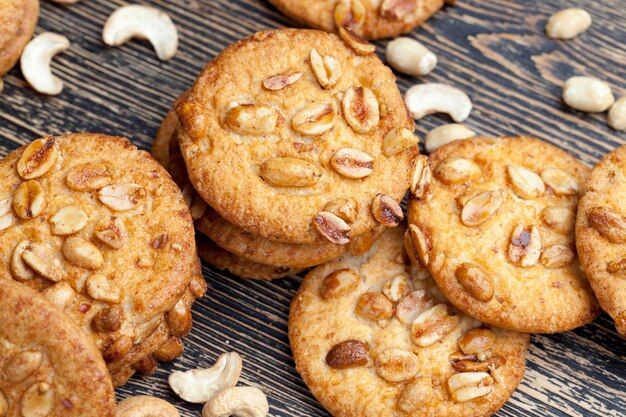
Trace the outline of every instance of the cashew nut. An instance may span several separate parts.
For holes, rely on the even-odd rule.
[[[425,84],[419,84],[409,88],[405,95],[405,103],[409,111],[414,119],[418,120],[427,115],[435,113],[447,113],[456,122],[462,122],[468,117],[472,109],[472,104],[468,96],[458,88],[448,85],[436,83],[429,83]]]
[[[203,407],[202,414],[203,417],[227,417],[231,416],[240,417],[265,417],[269,412],[269,407],[267,399],[264,393],[257,388],[251,387],[234,387],[225,389],[217,394]]]
[[[147,396],[133,396],[125,399],[118,403],[116,409],[116,417],[151,417],[155,416],[162,417],[180,417],[180,414],[174,406],[163,400],[155,397]]]
[[[602,112],[610,108],[614,102],[614,97],[608,83],[597,78],[581,76],[575,76],[568,79],[565,83],[563,87],[562,97],[565,103],[570,107],[583,112],[593,113]]]
[[[548,37],[560,39],[571,39],[585,32],[592,25],[592,19],[590,14],[582,8],[569,8],[560,11],[552,15],[549,19],[546,25],[546,33]]]
[[[103,39],[106,44],[110,46],[118,46],[123,44],[133,38],[146,39],[150,41],[154,48],[159,59],[162,60],[169,60],[175,55],[178,47],[178,33],[176,27],[169,16],[161,10],[149,6],[139,5],[128,5],[117,9],[108,19],[103,30]]]
[[[216,362],[213,367],[206,369],[197,369],[184,372],[178,371],[172,373],[169,377],[168,381],[173,391],[181,398],[186,401],[194,403],[204,403],[208,401],[218,392],[226,388],[230,388],[236,385],[242,370],[242,361],[239,355],[234,352],[222,354]]]
[[[65,36],[49,32],[44,32],[30,41],[25,48],[21,57],[21,70],[27,82],[39,93],[50,95],[56,95],[60,94],[63,88],[63,82],[57,77],[52,74],[50,64],[53,57],[60,52],[69,48],[70,44],[69,40]]]
[[[428,153],[431,153],[440,147],[453,141],[472,137],[476,135],[476,133],[463,124],[457,123],[453,123],[440,126],[437,127],[428,132],[425,138],[425,147]]]
[[[421,43],[413,39],[406,37],[399,37],[390,42],[387,46],[386,51],[386,59],[390,66],[396,70],[403,73],[415,76],[422,76],[428,74],[437,64],[437,56],[429,50]]]
[[[613,104],[609,111],[608,116],[608,122],[609,126],[615,130],[626,130],[626,96],[622,96]]]

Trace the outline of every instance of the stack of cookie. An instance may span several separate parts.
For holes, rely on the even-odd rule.
[[[337,35],[311,30],[284,29],[255,34],[227,48],[205,67],[190,91],[184,94],[162,124],[152,154],[164,164],[187,195],[197,229],[212,242],[200,244],[200,253],[212,264],[248,278],[271,279],[331,260],[347,251],[358,255],[366,252],[384,227],[395,227],[404,218],[399,203],[409,188],[414,168],[420,161],[417,138],[412,133],[414,125],[406,110],[392,73],[375,55],[373,46],[355,36],[342,40]]]
[[[3,244],[0,250],[0,279],[11,278],[42,293],[71,319],[93,342],[106,362],[115,386],[121,385],[135,372],[146,374],[154,372],[157,360],[171,360],[182,353],[181,337],[190,331],[192,323],[190,308],[194,300],[206,292],[197,255],[192,221],[180,191],[168,174],[148,153],[139,150],[126,139],[93,134],[77,134],[58,137],[44,137],[12,152],[0,162],[0,234]]]
[[[0,48],[0,94],[2,93],[3,87],[3,82],[1,78],[14,66],[19,59],[23,50],[33,34],[39,17],[39,0],[5,0],[0,6]]]

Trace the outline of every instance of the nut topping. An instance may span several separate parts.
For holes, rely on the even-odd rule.
[[[122,246],[126,238],[126,230],[123,222],[121,218],[114,216],[104,216],[99,219],[95,226],[94,234],[97,239],[108,246],[114,249],[120,249]]]
[[[399,275],[394,278],[387,281],[383,288],[383,293],[387,298],[393,302],[397,302],[411,291],[411,285],[408,277],[404,275]]]
[[[73,236],[66,239],[63,244],[62,250],[65,257],[72,263],[83,268],[93,270],[98,269],[104,261],[103,255],[96,246],[82,238],[77,236]]]
[[[15,220],[12,214],[11,208],[12,204],[10,199],[0,200],[0,230],[6,229],[14,224]]]
[[[319,170],[315,165],[310,162],[300,159],[288,157],[275,157],[267,160],[260,166],[260,175],[263,180],[272,186],[283,187],[304,187],[316,185],[321,175]]]
[[[29,377],[41,364],[43,357],[41,352],[29,350],[21,351],[13,355],[5,367],[4,371],[4,375],[7,380],[15,384],[23,381]]]
[[[359,274],[353,269],[344,268],[333,272],[326,276],[321,285],[320,292],[321,298],[325,300],[335,299],[345,295],[351,292],[357,288],[361,280]]]
[[[76,293],[72,287],[69,283],[65,281],[61,281],[47,288],[43,292],[44,296],[51,302],[56,305],[63,309],[73,300],[76,295]]]
[[[465,355],[458,351],[449,356],[449,360],[452,367],[454,369],[461,372],[488,372],[502,364],[503,360],[497,355],[493,355],[488,357],[482,354],[483,358],[482,360],[475,355]]]
[[[97,313],[93,318],[91,324],[92,329],[97,332],[113,332],[120,329],[125,319],[124,309],[120,306],[116,305],[104,309]]]
[[[11,261],[10,265],[11,273],[14,278],[18,280],[23,281],[31,279],[35,276],[35,272],[26,264],[22,258],[23,251],[31,244],[28,240],[23,240],[16,246],[11,257]]]
[[[435,175],[444,182],[452,184],[459,184],[467,182],[477,178],[481,175],[482,172],[480,166],[473,161],[459,157],[448,157],[438,164],[435,170]]]
[[[462,373],[454,374],[448,379],[447,383],[450,394],[452,398],[455,402],[466,402],[487,395],[492,391],[494,382],[493,378],[487,372],[464,372]]]
[[[237,133],[245,135],[254,135],[258,136],[269,135],[274,133],[281,118],[280,114],[274,107],[263,104],[258,104],[244,103],[242,104],[237,104],[228,111],[226,117],[226,123],[228,127]]]
[[[116,362],[126,355],[131,349],[133,345],[132,337],[125,335],[123,335],[109,346],[109,347],[105,349],[102,355],[106,363]]]
[[[417,4],[414,0],[384,0],[381,4],[379,12],[382,17],[386,19],[395,20],[401,20],[408,15],[414,12]]]
[[[591,225],[595,229],[612,243],[619,243],[626,242],[626,218],[616,211],[608,207],[593,207],[588,212],[588,218]]]
[[[411,179],[410,191],[417,198],[421,199],[425,197],[428,187],[432,180],[432,172],[426,156],[424,155],[420,155],[415,158]]]
[[[348,340],[337,344],[330,350],[326,357],[326,362],[329,367],[336,369],[345,369],[359,367],[367,365],[369,348],[366,344],[356,340]]]
[[[511,236],[508,252],[508,257],[511,262],[522,267],[531,267],[537,264],[538,261],[541,254],[541,236],[538,228],[533,225],[528,231],[523,224],[518,224],[514,230]]]
[[[618,273],[623,271],[626,270],[626,258],[620,258],[613,261],[612,261],[607,264],[607,271],[610,273]]]
[[[430,259],[430,253],[431,245],[428,237],[421,228],[414,224],[410,224],[405,234],[411,242],[409,256],[413,256],[423,268],[428,266]]]
[[[335,108],[331,102],[323,101],[317,101],[307,105],[296,113],[293,117],[292,122],[292,126],[295,131],[306,136],[318,136],[323,134],[332,129],[336,121],[336,112]]]
[[[330,89],[337,83],[342,74],[341,67],[338,60],[332,56],[328,55],[321,56],[315,48],[310,51],[310,63],[314,74],[319,84],[325,89]]]
[[[337,27],[346,27],[355,32],[359,33],[364,24],[367,13],[367,11],[361,0],[340,0],[337,4],[334,11],[334,19]]]
[[[56,282],[60,281],[63,277],[63,270],[60,261],[50,247],[42,243],[28,243],[24,248],[22,252],[22,260],[38,274],[49,280]]]
[[[134,209],[141,205],[146,197],[147,194],[144,188],[138,185],[130,183],[124,183],[120,184],[116,184],[104,187],[98,192],[98,196],[101,202],[112,210],[119,211],[125,211]]]
[[[46,174],[54,165],[60,153],[56,141],[52,136],[44,138],[38,139],[29,144],[23,152],[17,164],[17,171],[21,178],[28,180],[40,177]]]
[[[533,171],[520,165],[510,164],[512,165],[508,165],[508,172],[514,192],[520,197],[526,199],[533,199],[541,196],[545,191],[545,185],[540,176]]]
[[[27,388],[22,397],[21,408],[21,417],[47,417],[52,411],[54,404],[54,391],[47,382],[36,382]]]
[[[67,206],[60,209],[54,214],[50,220],[52,234],[57,235],[68,235],[73,234],[83,229],[87,224],[88,219],[86,213],[78,206]]]
[[[396,317],[402,324],[412,324],[420,314],[434,306],[435,304],[431,294],[424,290],[417,290],[401,299],[396,308]]]
[[[347,27],[345,26],[340,26],[338,32],[338,33],[341,38],[353,51],[359,55],[366,55],[374,53],[376,49],[375,45],[372,44]]]
[[[378,354],[375,361],[376,370],[379,376],[390,382],[400,382],[408,380],[414,377],[419,372],[419,361],[416,355],[412,352],[399,349],[387,349]]]
[[[366,153],[356,149],[348,148],[343,148],[334,153],[330,161],[331,165],[336,172],[348,178],[357,179],[367,177],[373,172],[374,158]]]
[[[23,219],[32,219],[40,215],[43,211],[46,205],[45,193],[39,182],[32,180],[20,184],[15,191],[13,201],[13,208],[17,216]]]
[[[419,139],[413,132],[408,129],[403,127],[399,127],[391,130],[388,132],[383,140],[382,149],[384,155],[388,157],[395,155],[411,147],[418,145]]]
[[[406,413],[413,413],[423,409],[430,404],[433,393],[433,383],[430,377],[418,377],[404,387],[400,395],[397,404],[399,409]]]
[[[402,209],[398,203],[391,197],[378,193],[373,201],[371,209],[373,217],[380,223],[388,227],[396,227],[404,217]]]
[[[430,346],[440,340],[452,331],[456,326],[458,322],[458,316],[449,314],[447,304],[441,303],[421,313],[413,322],[411,326],[411,339],[417,346],[424,347]]]
[[[378,100],[375,95],[370,89],[363,87],[356,87],[352,86],[346,91],[342,100],[343,115],[346,121],[356,133],[367,133],[376,127],[379,123],[380,117]]]
[[[546,185],[550,187],[556,196],[564,196],[575,195],[578,193],[579,189],[576,179],[574,177],[559,169],[553,168],[548,168],[541,173],[541,176]]]
[[[543,209],[541,213],[541,218],[544,224],[550,228],[560,233],[569,235],[573,232],[575,216],[571,209],[565,207],[551,206]]]
[[[482,192],[468,200],[464,206],[461,215],[462,223],[467,226],[478,226],[487,220],[496,212],[503,202],[502,194],[500,189]]]
[[[563,245],[553,245],[543,250],[541,257],[541,263],[547,268],[559,268],[570,264],[573,260],[575,255],[573,251],[568,247]]]
[[[383,294],[379,292],[367,292],[360,297],[356,305],[356,314],[361,317],[367,320],[376,321],[384,320],[390,318],[393,314],[394,311],[392,302]]]
[[[462,287],[474,298],[483,302],[488,302],[493,298],[494,292],[494,283],[492,278],[478,265],[466,262],[461,264],[455,271],[455,276]]]
[[[71,189],[77,191],[88,191],[97,190],[108,185],[112,182],[112,177],[106,165],[102,163],[89,162],[73,166],[68,172],[65,181],[67,186]]]
[[[99,274],[93,274],[88,279],[86,283],[87,292],[93,299],[109,303],[118,303],[120,300],[121,293],[120,289],[103,275]]]
[[[350,238],[348,233],[351,229],[349,225],[342,219],[334,214],[323,211],[316,214],[313,219],[313,225],[319,233],[332,243],[339,245],[344,245],[350,242]]]
[[[277,91],[282,89],[295,83],[300,80],[302,76],[302,72],[291,72],[293,73],[288,73],[276,75],[268,78],[263,81],[263,87],[268,90],[273,91]]]
[[[357,202],[351,199],[341,198],[337,198],[328,203],[324,208],[324,211],[332,213],[336,215],[344,220],[349,223],[353,222],[356,220],[358,213],[358,209]]]
[[[463,353],[467,355],[471,355],[483,353],[487,351],[495,344],[497,337],[496,333],[492,330],[484,328],[477,328],[468,331],[459,339],[458,344]]]

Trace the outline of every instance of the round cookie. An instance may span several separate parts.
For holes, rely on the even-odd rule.
[[[228,47],[204,68],[189,94],[176,106],[181,126],[179,137],[181,148],[191,182],[203,199],[229,222],[264,238],[292,243],[313,244],[329,240],[337,244],[347,244],[350,237],[359,236],[379,224],[372,212],[373,200],[384,198],[385,207],[374,206],[385,215],[388,205],[397,206],[409,187],[410,175],[418,152],[417,139],[411,132],[414,126],[395,83],[395,76],[374,54],[358,55],[335,35],[313,30],[284,29],[256,34]],[[336,204],[340,199],[357,210],[349,222],[324,214],[329,204]],[[242,65],[243,61],[260,63],[252,68]]]
[[[160,125],[154,140],[150,153],[155,159],[169,171],[170,155],[170,141],[178,126],[178,118],[173,107],[166,115]],[[175,107],[187,93],[187,91],[180,95],[174,103]]]
[[[484,326],[478,321],[455,310],[438,291],[435,284],[426,271],[413,269],[404,254],[403,227],[386,231],[367,254],[361,257],[345,256],[316,268],[307,275],[292,302],[289,320],[289,338],[298,371],[313,394],[334,417],[400,417],[404,416],[475,417],[491,415],[503,405],[522,379],[529,335]]]
[[[115,396],[106,366],[99,352],[92,342],[66,314],[39,294],[28,287],[3,276],[0,280],[0,315],[2,322],[0,329],[0,414],[5,417],[40,416],[89,417],[113,417],[115,413]]]
[[[517,331],[547,333],[560,332],[583,325],[596,318],[600,310],[587,280],[579,266],[574,243],[574,221],[579,198],[584,192],[584,183],[590,170],[571,155],[545,142],[529,137],[509,137],[494,139],[480,137],[451,143],[439,149],[430,156],[428,170],[432,170],[432,180],[424,198],[410,200],[408,212],[410,228],[420,263],[427,266],[444,295],[457,307],[466,313],[489,324]]]
[[[196,252],[193,223],[180,191],[167,172],[146,152],[140,151],[126,139],[95,134],[75,134],[58,137],[44,137],[12,152],[0,162],[0,237],[4,243],[0,249],[1,270],[27,285],[44,293],[78,323],[79,327],[92,337],[112,372],[141,359],[160,346],[157,341],[144,344],[162,323],[167,323],[163,343],[171,335],[179,337],[189,331],[191,326],[190,303],[185,293],[190,291],[194,298],[203,292],[195,278],[201,276],[200,265]]]
[[[5,74],[13,67],[20,57],[22,51],[31,38],[35,29],[39,15],[39,0],[0,0],[0,78]]]
[[[336,32],[340,26],[346,26],[366,39],[376,39],[388,37],[394,37],[410,31],[424,22],[443,6],[445,0],[384,0],[380,1],[360,0],[321,0],[312,2],[305,0],[268,0],[283,13],[298,22],[305,25],[330,32]]]
[[[607,155],[596,165],[587,181],[587,189],[579,204],[576,226],[576,242],[581,264],[603,309],[607,311],[615,321],[618,332],[626,338],[626,191],[626,146],[622,146]]]

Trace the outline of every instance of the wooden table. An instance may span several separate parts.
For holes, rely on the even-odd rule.
[[[446,8],[410,35],[427,44],[439,57],[438,67],[422,81],[445,82],[459,86],[471,96],[475,108],[466,123],[477,131],[489,135],[533,135],[568,150],[591,165],[603,155],[626,141],[626,132],[617,133],[606,126],[606,114],[588,115],[565,108],[560,99],[562,81],[575,74],[594,75],[609,82],[617,96],[626,92],[626,0],[535,1],[479,0],[460,0],[455,8]],[[102,26],[111,12],[125,2],[114,0],[85,0],[67,8],[43,0],[38,32],[49,31],[64,33],[73,42],[70,50],[54,59],[53,71],[65,81],[65,90],[59,97],[42,97],[29,88],[17,67],[5,79],[5,88],[0,100],[0,143],[3,154],[44,134],[86,131],[128,136],[140,147],[149,148],[159,123],[178,94],[189,87],[204,64],[232,42],[260,30],[293,25],[264,0],[170,0],[144,1],[167,11],[178,26],[181,39],[180,50],[171,62],[160,62],[147,42],[133,41],[120,48],[107,48],[101,41]],[[200,407],[181,402],[169,390],[166,379],[171,370],[210,366],[221,352],[236,350],[244,357],[243,383],[264,387],[270,400],[272,416],[327,416],[295,372],[287,337],[288,305],[301,280],[300,276],[270,283],[246,281],[219,273],[205,265],[204,271],[209,287],[208,295],[194,306],[195,320],[193,333],[187,338],[184,357],[167,366],[161,366],[158,374],[148,378],[135,377],[117,393],[119,399],[138,392],[161,396],[176,404],[183,416],[198,416]],[[590,325],[565,334],[532,336],[524,382],[497,416],[626,416],[626,341],[615,332],[612,321],[605,315]],[[549,14],[568,6],[581,6],[592,14],[594,22],[590,30],[577,39],[565,42],[548,39],[542,31]],[[417,130],[420,136],[448,119],[438,116],[420,120]],[[400,75],[398,82],[403,91],[418,80]],[[382,57],[387,41],[375,42]]]

